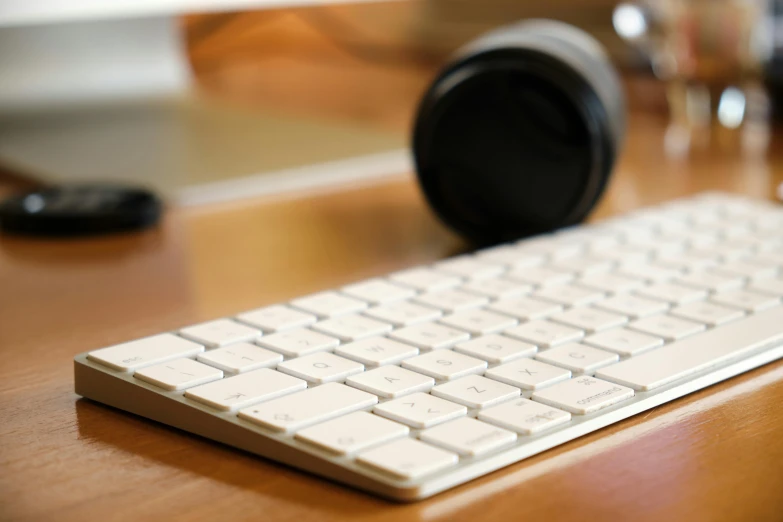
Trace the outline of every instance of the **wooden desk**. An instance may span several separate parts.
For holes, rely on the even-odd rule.
[[[783,362],[772,364],[638,416],[421,503],[399,506],[74,396],[71,358],[79,352],[288,298],[452,254],[466,247],[431,217],[410,178],[403,178],[378,186],[305,197],[255,201],[197,209],[171,209],[159,230],[121,237],[71,241],[50,241],[3,237],[0,243],[0,520],[282,520],[462,521],[497,520],[704,520],[783,520]],[[596,215],[606,215],[713,187],[767,197],[783,178],[783,154],[749,160],[733,153],[705,154],[693,161],[666,160],[662,151],[663,125],[659,117],[638,115],[633,120],[624,159]]]

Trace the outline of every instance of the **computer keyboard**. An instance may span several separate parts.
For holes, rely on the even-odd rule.
[[[512,243],[224,318],[89,352],[75,357],[75,388],[79,395],[395,500],[422,499],[783,356],[783,209],[772,203],[711,192],[612,219]]]

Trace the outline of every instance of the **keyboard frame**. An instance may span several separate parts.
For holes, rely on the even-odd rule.
[[[240,419],[235,413],[219,411],[196,401],[184,397],[184,391],[167,391],[133,377],[132,372],[115,371],[87,359],[87,352],[74,357],[75,392],[79,395],[236,448],[396,501],[407,502],[421,500],[572,440],[637,414],[776,360],[783,358],[783,341],[775,341],[758,347],[743,358],[731,360],[651,391],[636,391],[634,397],[591,414],[573,416],[570,422],[535,435],[520,435],[515,443],[476,458],[462,456],[457,466],[413,480],[401,480],[357,463],[348,457],[340,456],[298,440],[291,434],[279,433]],[[522,397],[529,398],[532,392],[523,390]],[[477,410],[469,409],[468,415],[475,417]],[[410,430],[413,437],[420,430]]]

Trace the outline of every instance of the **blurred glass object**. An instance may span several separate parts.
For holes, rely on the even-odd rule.
[[[666,83],[672,126],[667,141],[668,151],[679,154],[708,137],[711,127],[743,131],[742,147],[753,149],[765,148],[766,140],[758,130],[766,127],[770,104],[763,88],[764,68],[771,57],[774,43],[771,10],[768,0],[637,0],[618,5],[613,12],[613,24],[617,33],[648,56],[655,75]]]

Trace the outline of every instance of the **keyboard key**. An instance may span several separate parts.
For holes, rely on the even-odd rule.
[[[584,331],[547,321],[532,321],[505,331],[505,334],[514,338],[534,344],[540,347],[550,348],[557,345],[580,340],[584,335]]]
[[[342,382],[349,376],[362,372],[364,368],[362,364],[327,352],[319,352],[280,363],[277,368],[280,372],[317,384],[321,384],[329,382]]]
[[[580,415],[591,413],[610,406],[633,397],[635,393],[633,389],[587,376],[579,376],[533,393],[532,400]],[[638,359],[630,359],[634,361]]]
[[[614,267],[614,263],[608,260],[592,258],[588,256],[578,256],[557,261],[552,265],[553,269],[565,272],[574,273],[580,276],[591,275],[608,272]]]
[[[307,386],[306,381],[269,369],[258,369],[192,388],[184,392],[186,397],[223,411],[236,411],[256,403],[276,398],[297,391],[304,390]]]
[[[675,278],[682,273],[678,270],[668,267],[660,266],[650,263],[642,263],[638,264],[625,265],[618,270],[619,275],[640,279],[647,282],[658,282],[667,281]]]
[[[704,272],[694,272],[678,277],[675,282],[678,284],[696,288],[712,292],[721,292],[740,288],[744,283],[742,278],[738,277],[730,277]]]
[[[410,326],[435,320],[442,316],[443,312],[432,308],[408,302],[399,302],[372,308],[364,312],[364,315],[387,322],[391,323],[396,326]]]
[[[317,387],[311,388],[252,406],[239,411],[239,417],[250,422],[275,431],[291,433],[305,427],[331,419],[348,413],[375,405],[378,400],[376,396],[338,383],[329,383]]]
[[[552,236],[537,236],[539,237],[528,238],[517,242],[517,248],[526,253],[545,255],[550,259],[556,261],[576,256],[582,253],[582,246],[575,242],[571,241],[563,241],[559,238]]]
[[[460,285],[462,281],[459,277],[439,272],[435,270],[423,268],[416,268],[392,274],[389,278],[391,282],[415,289],[422,292],[434,292],[446,290]]]
[[[509,362],[516,359],[527,356],[532,356],[537,350],[537,346],[516,340],[500,335],[486,335],[472,340],[456,344],[452,350],[473,357],[484,360],[491,364],[497,364]]]
[[[706,369],[740,357],[758,348],[783,340],[783,307],[776,307],[747,317],[741,321],[730,323],[700,335],[668,345],[597,371],[598,377],[629,386],[639,390],[651,390]]]
[[[205,350],[203,346],[172,334],[165,333],[96,350],[89,352],[87,358],[90,360],[119,371],[128,371],[179,358],[194,356]]]
[[[661,301],[648,299],[631,294],[624,294],[622,295],[614,296],[595,304],[595,307],[636,319],[666,312],[669,308],[669,304]]]
[[[416,428],[427,428],[467,414],[467,407],[424,393],[415,393],[410,395],[389,401],[375,406],[374,411],[377,414]]]
[[[735,308],[731,308],[708,302],[699,302],[683,305],[672,309],[671,314],[678,317],[706,324],[713,327],[741,318],[745,315],[744,312]]]
[[[440,292],[428,293],[424,294],[414,299],[417,303],[432,307],[447,312],[455,312],[483,306],[489,302],[489,298],[457,290],[448,290]]]
[[[608,294],[622,294],[643,287],[645,283],[642,280],[623,276],[615,273],[608,273],[604,274],[589,274],[575,281],[579,286],[599,291]]]
[[[540,362],[532,359],[524,358],[487,370],[484,375],[489,378],[514,386],[530,390],[539,389],[570,378],[571,372],[565,369]]]
[[[633,356],[648,350],[662,346],[665,342],[662,338],[644,334],[623,328],[595,334],[585,338],[583,342],[585,344],[593,346],[616,353],[622,356]]]
[[[314,314],[322,318],[327,318],[359,312],[367,308],[367,303],[335,292],[323,292],[314,294],[291,301],[291,305],[308,313]]]
[[[516,325],[518,321],[511,317],[483,310],[467,310],[447,316],[439,320],[440,323],[469,332],[474,335],[482,335],[501,331]]]
[[[213,367],[200,363],[188,358],[180,358],[144,368],[136,371],[134,377],[169,391],[181,390],[223,378],[223,372]]]
[[[586,288],[569,285],[560,285],[551,287],[543,288],[534,293],[533,297],[537,299],[549,301],[569,307],[581,306],[590,304],[599,301],[605,297],[604,293]]]
[[[533,291],[533,286],[517,282],[503,278],[493,278],[471,281],[460,287],[461,290],[493,299],[510,299],[528,294]]]
[[[726,263],[717,266],[708,270],[709,272],[730,277],[742,277],[750,279],[758,279],[771,278],[776,276],[778,272],[777,266],[767,266],[760,264],[750,263],[740,260]]]
[[[364,338],[382,335],[392,330],[392,324],[382,322],[359,315],[347,315],[319,322],[312,326],[312,329],[331,336],[336,337],[344,341],[356,341]]]
[[[386,338],[378,337],[355,342],[337,347],[334,352],[337,355],[348,358],[363,364],[367,367],[375,367],[398,363],[404,359],[418,355],[419,352],[418,348],[402,343],[391,340]]]
[[[282,355],[249,343],[238,343],[233,345],[208,351],[201,353],[197,356],[198,361],[205,363],[229,373],[241,373],[261,368],[270,367],[274,367],[284,359]]]
[[[257,344],[283,354],[287,357],[297,357],[306,355],[320,351],[325,351],[330,350],[339,345],[339,340],[335,338],[320,333],[302,329],[268,335],[257,340]]]
[[[306,428],[296,433],[295,438],[304,441],[340,455],[349,455],[373,446],[406,436],[409,432],[409,428],[403,425],[364,411],[359,411]]]
[[[487,262],[499,264],[512,268],[520,268],[536,266],[542,264],[545,259],[544,255],[520,251],[517,247],[502,245],[500,246],[482,250],[476,253],[477,259]]]
[[[783,279],[779,279],[766,279],[759,281],[752,281],[749,286],[748,289],[754,292],[780,297],[783,297]]]
[[[673,305],[686,303],[705,299],[707,295],[706,291],[673,283],[660,283],[635,291],[640,296],[652,299],[663,301]]]
[[[397,285],[391,283],[382,279],[373,279],[366,281],[346,286],[341,289],[342,292],[350,297],[362,300],[374,305],[386,304],[404,300],[412,297],[416,294],[415,290]]]
[[[523,283],[536,286],[548,286],[568,283],[575,277],[572,273],[555,270],[550,268],[538,267],[528,267],[524,268],[516,268],[511,270],[506,277],[513,280]]]
[[[517,433],[471,418],[464,417],[424,431],[420,435],[420,439],[424,441],[458,453],[465,456],[479,456],[499,448],[507,446],[515,442],[517,438]]]
[[[381,446],[367,450],[357,456],[357,462],[402,479],[415,479],[456,465],[459,459],[457,454],[437,448],[420,441],[409,438],[403,438]]]
[[[275,305],[239,314],[236,318],[243,322],[262,329],[265,332],[273,333],[296,328],[305,327],[316,322],[317,320],[316,316],[292,309],[282,305]]]
[[[433,378],[393,365],[388,365],[346,378],[346,384],[385,398],[394,398],[418,392],[424,392],[429,390],[434,386],[435,382]]]
[[[487,367],[486,361],[481,360],[448,350],[438,350],[405,360],[401,362],[402,367],[426,375],[430,376],[438,380],[450,380],[476,373],[481,375]]]
[[[551,316],[550,320],[580,329],[592,333],[613,328],[625,324],[629,320],[625,316],[588,307],[578,307]]]
[[[547,363],[565,368],[576,374],[590,374],[599,368],[613,363],[619,361],[619,356],[615,353],[609,352],[578,343],[569,343],[545,351],[537,354],[536,359],[541,361]]]
[[[526,399],[520,398],[479,412],[478,419],[525,435],[531,435],[565,423],[571,420],[571,413]]]
[[[178,334],[200,344],[215,348],[239,342],[251,341],[256,338],[262,335],[261,331],[228,319],[219,319],[181,329]]]
[[[710,301],[723,305],[740,309],[749,312],[758,312],[776,306],[780,304],[780,298],[755,292],[744,290],[733,291],[717,293],[711,299]]]
[[[590,253],[593,257],[615,262],[621,264],[634,264],[643,263],[650,258],[652,252],[648,247],[637,245],[621,245],[608,249],[603,248]]]
[[[499,301],[488,306],[487,309],[493,311],[526,321],[545,318],[563,310],[563,306],[543,301],[525,297],[516,299]]]
[[[642,319],[633,322],[629,324],[629,328],[638,331],[662,338],[668,341],[672,341],[705,331],[706,325],[692,321],[681,319],[668,315],[661,315]]]
[[[461,330],[437,324],[427,323],[396,330],[391,333],[390,337],[401,342],[413,345],[424,351],[433,350],[437,350],[447,348],[459,342],[469,340],[470,334]]]
[[[471,256],[462,256],[444,261],[435,264],[434,268],[439,271],[444,272],[450,275],[457,276],[471,280],[485,279],[495,277],[503,273],[506,269],[501,265],[487,263]]]
[[[521,389],[477,375],[470,375],[465,377],[436,386],[431,390],[431,394],[471,408],[485,408],[513,398],[519,396]]]

